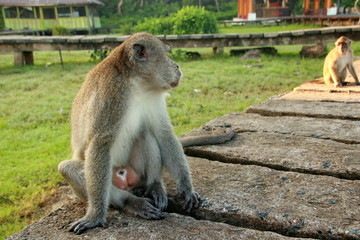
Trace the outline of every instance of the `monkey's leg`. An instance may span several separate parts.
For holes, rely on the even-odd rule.
[[[112,185],[111,189],[111,193],[110,202],[113,207],[120,208],[124,208],[135,214],[147,219],[161,219],[164,215],[161,211],[153,206],[150,199],[141,198],[134,196],[130,193],[119,189]],[[86,187],[86,183],[84,175],[84,162],[80,160],[65,160],[59,164],[58,168],[60,172],[69,183],[72,188],[77,196],[83,200],[87,200]]]
[[[80,160],[63,160],[58,166],[58,170],[70,185],[72,188],[74,192],[79,198],[83,200],[87,200],[86,188],[86,184],[84,176],[84,161]]]

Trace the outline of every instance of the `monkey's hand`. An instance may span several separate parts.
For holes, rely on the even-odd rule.
[[[128,211],[143,218],[151,220],[157,220],[162,219],[165,217],[165,213],[164,213],[159,209],[153,205],[153,201],[150,199],[133,196],[126,201],[125,209]]]
[[[183,202],[182,207],[186,212],[190,212],[192,209],[196,209],[200,207],[200,202],[201,200],[199,196],[196,192],[189,192],[191,193],[182,192],[177,195],[176,198]]]
[[[153,199],[154,203],[154,206],[161,210],[162,211],[166,210],[168,204],[168,200],[166,192],[164,188],[161,183],[157,182],[154,182],[154,183],[150,185],[147,187],[147,191],[145,192],[145,196],[150,198]]]
[[[104,219],[100,218],[90,218],[86,216],[82,218],[73,223],[69,231],[72,232],[73,232],[78,235],[82,233],[88,229],[94,228],[100,226],[105,228],[109,226],[108,225],[105,218]]]

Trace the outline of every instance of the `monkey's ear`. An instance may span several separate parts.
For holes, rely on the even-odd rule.
[[[135,44],[137,43],[133,44],[134,56],[135,59],[139,61],[146,61],[148,59],[148,55],[144,46],[140,44]]]
[[[169,44],[165,43],[164,42],[165,50],[168,52],[172,51],[171,50],[171,46]]]

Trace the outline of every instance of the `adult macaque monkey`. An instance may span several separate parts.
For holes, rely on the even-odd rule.
[[[168,201],[162,177],[162,170],[164,166],[177,181],[178,198],[183,201],[183,208],[187,211],[199,207],[199,196],[193,190],[192,181],[181,143],[174,134],[166,109],[165,96],[167,91],[177,86],[182,75],[177,64],[167,56],[168,47],[156,37],[147,33],[137,33],[113,50],[109,56],[88,73],[87,77],[74,101],[71,114],[72,136],[71,142],[73,151],[72,160],[65,160],[58,165],[59,170],[72,187],[76,195],[88,202],[86,215],[72,224],[70,231],[80,234],[90,228],[107,225],[106,214],[108,206],[125,209],[146,219],[160,219],[164,217],[163,211],[167,208]],[[227,131],[224,135],[216,136],[183,139],[183,145],[201,144],[205,140],[205,144],[225,142],[233,136],[233,131]],[[135,196],[130,190],[139,187],[145,188],[144,197]]]
[[[348,38],[342,35],[335,43],[335,48],[331,50],[325,59],[323,70],[324,82],[329,85],[333,84],[337,87],[340,87],[346,84],[344,81],[346,77],[347,73],[346,69],[348,69],[350,73],[353,77],[355,79],[356,85],[360,84],[356,73],[353,64],[353,52],[350,46],[352,41]]]

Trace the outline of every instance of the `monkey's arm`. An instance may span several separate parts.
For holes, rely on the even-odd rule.
[[[353,77],[355,79],[356,85],[360,85],[359,79],[358,78],[354,67],[352,62],[347,65],[349,66],[347,66],[350,73]]]
[[[173,133],[171,125],[167,125],[169,126],[164,127],[156,133],[156,138],[159,144],[161,154],[161,158],[164,165],[169,172],[172,177],[176,180],[177,184],[178,196],[183,202],[183,209],[189,212],[192,208],[198,208],[199,206],[200,199],[197,193],[193,192],[193,187],[190,172],[181,143]]]
[[[85,216],[74,223],[72,225],[70,230],[77,234],[80,234],[88,229],[100,226],[108,226],[105,218],[110,195],[111,177],[110,159],[109,150],[109,145],[105,144],[106,140],[104,140],[99,137],[94,137],[90,143],[87,152],[87,158],[85,162],[85,169],[86,189],[88,196],[88,208]]]
[[[211,145],[224,143],[231,140],[234,136],[235,135],[234,131],[230,128],[226,128],[225,132],[220,134],[206,135],[200,136],[196,136],[180,137],[179,139],[183,147],[194,146],[207,145]]]
[[[336,65],[337,67],[336,61],[332,62],[330,62],[328,66],[330,75],[336,87],[337,86],[341,86],[342,84],[338,73],[337,72]]]

